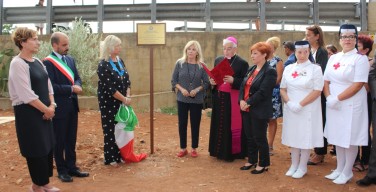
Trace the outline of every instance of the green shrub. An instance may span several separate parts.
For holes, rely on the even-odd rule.
[[[12,59],[12,58],[15,54],[13,49],[5,49],[0,51],[0,96],[8,97],[9,96],[8,92],[7,81],[8,83],[8,78],[10,63]]]
[[[212,111],[207,111],[206,114],[207,117],[211,117],[212,113]]]
[[[85,95],[96,95],[97,81],[97,77],[96,73],[99,55],[99,47],[101,36],[98,34],[87,33],[87,29],[84,25],[84,21],[77,19],[73,22],[72,28],[62,32],[66,33],[69,38],[69,54],[75,59],[77,68],[82,81],[82,85],[83,91]],[[39,53],[35,56],[42,59],[51,53],[52,49],[50,42],[41,42]]]
[[[165,114],[176,115],[177,115],[177,107],[163,107],[162,109],[161,107],[161,112]]]

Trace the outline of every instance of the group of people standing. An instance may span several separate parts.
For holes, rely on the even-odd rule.
[[[187,156],[187,135],[188,115],[190,119],[192,140],[190,155],[198,158],[199,135],[202,110],[206,90],[210,89],[213,101],[210,130],[209,147],[209,155],[229,162],[247,157],[247,162],[239,170],[252,170],[251,174],[261,174],[269,169],[277,123],[276,119],[283,115],[282,144],[291,148],[291,165],[285,175],[301,179],[307,172],[307,165],[315,165],[323,162],[327,147],[326,140],[336,148],[337,166],[332,173],[324,176],[337,184],[345,184],[353,177],[356,158],[362,169],[368,168],[368,175],[356,183],[365,186],[376,182],[376,147],[370,148],[370,122],[376,127],[375,112],[375,105],[371,106],[376,96],[376,61],[366,57],[372,50],[373,41],[359,34],[355,25],[345,24],[341,26],[338,34],[342,51],[328,57],[328,52],[324,46],[322,29],[318,26],[307,27],[305,40],[292,43],[284,43],[285,52],[293,62],[286,64],[274,53],[280,45],[279,37],[273,37],[263,42],[258,42],[250,47],[252,66],[237,54],[238,40],[231,36],[223,39],[223,55],[215,59],[215,67],[226,59],[233,72],[233,75],[225,75],[222,82],[217,82],[207,74],[201,47],[198,41],[190,41],[185,45],[182,56],[176,63],[171,82],[173,90],[177,95],[180,147],[177,157]],[[76,154],[75,149],[79,106],[77,97],[82,91],[82,84],[73,58],[68,55],[69,47],[69,37],[63,33],[56,32],[51,35],[52,53],[42,61],[32,55],[38,52],[40,45],[36,31],[21,27],[12,34],[12,39],[21,52],[11,62],[9,74],[9,91],[16,119],[16,129],[21,153],[26,159],[32,181],[31,191],[44,191],[55,192],[61,190],[48,184],[52,174],[53,156],[55,160],[59,179],[64,182],[73,182],[72,177],[88,177],[89,173],[80,171],[76,164]],[[98,68],[98,98],[101,115],[104,140],[104,164],[117,167],[124,162],[114,137],[116,111],[122,104],[131,105],[131,82],[123,60],[119,56],[121,49],[121,39],[111,34],[103,40]],[[358,146],[369,146],[363,149],[358,155]],[[315,148],[315,153],[310,157],[311,148]],[[374,138],[371,145],[375,146]]]
[[[23,27],[18,27],[12,35],[12,40],[20,50],[20,54],[14,57],[10,65],[9,78],[8,84],[10,97],[15,115],[17,136],[21,153],[26,159],[32,181],[29,191],[34,192],[57,192],[61,190],[49,184],[49,179],[53,174],[53,159],[55,159],[58,177],[63,182],[72,182],[74,177],[88,177],[89,173],[81,171],[76,165],[76,146],[79,105],[77,95],[82,92],[82,83],[76,67],[75,59],[68,55],[69,47],[69,37],[61,32],[52,33],[50,41],[53,51],[42,61],[32,56],[38,52],[40,45],[36,31]],[[119,57],[121,49],[121,41],[117,36],[110,35],[105,38],[103,43],[100,56],[101,60],[98,66],[98,97],[102,120],[102,126],[104,138],[104,164],[117,167],[119,162],[124,163],[115,140],[114,130],[115,126],[115,115],[121,104],[130,105],[131,101],[130,94],[130,79],[123,61]]]
[[[17,136],[21,153],[26,159],[30,175],[33,183],[30,187],[29,191],[42,192],[54,192],[61,191],[57,188],[49,185],[49,178],[53,173],[53,157],[55,160],[59,179],[63,182],[72,182],[74,177],[88,177],[89,173],[80,171],[76,164],[76,150],[75,152],[77,134],[78,112],[79,111],[77,94],[82,93],[81,80],[76,67],[75,61],[71,56],[67,55],[69,50],[69,40],[68,36],[61,32],[57,32],[51,35],[51,44],[53,51],[42,61],[32,56],[38,52],[40,45],[36,31],[23,27],[18,27],[12,35],[12,39],[16,46],[20,49],[20,53],[12,59],[10,66],[8,84],[10,97],[14,111]]]
[[[362,170],[369,169],[369,174],[363,179],[356,183],[360,185],[368,185],[376,182],[375,171],[376,152],[373,147],[373,155],[369,154],[371,143],[370,130],[372,95],[376,87],[367,84],[369,73],[371,79],[374,69],[370,70],[370,65],[375,65],[373,60],[368,60],[367,55],[371,52],[373,43],[366,35],[359,35],[356,26],[349,24],[345,24],[341,26],[338,34],[342,51],[337,53],[336,47],[330,45],[325,48],[323,32],[320,26],[314,25],[306,28],[305,40],[284,43],[285,52],[289,59],[285,63],[273,53],[280,45],[279,37],[272,37],[263,42],[258,42],[250,47],[252,67],[236,53],[238,44],[237,39],[231,36],[223,40],[223,55],[215,59],[214,67],[224,60],[228,61],[233,71],[233,75],[226,75],[220,84],[204,72],[205,65],[202,61],[201,48],[197,41],[190,41],[183,51],[183,57],[177,61],[172,79],[172,88],[177,93],[180,145],[181,150],[177,156],[182,157],[188,154],[187,149],[187,120],[189,110],[191,115],[192,135],[192,157],[197,157],[199,122],[201,118],[201,111],[205,96],[193,97],[198,92],[204,93],[208,87],[212,96],[212,107],[209,143],[209,155],[227,161],[247,158],[247,162],[239,169],[244,170],[252,169],[251,174],[259,174],[269,170],[270,162],[270,155],[273,155],[273,143],[276,131],[277,119],[283,116],[282,143],[291,149],[291,165],[285,174],[294,178],[302,178],[307,172],[307,165],[317,165],[323,162],[326,154],[328,143],[334,145],[337,158],[337,166],[335,170],[324,177],[338,184],[346,184],[353,176],[353,169],[359,169],[357,162],[361,165]],[[358,146],[366,146],[370,147],[361,150],[362,154],[358,154]],[[367,102],[367,91],[370,97]],[[313,155],[310,149],[314,149]]]

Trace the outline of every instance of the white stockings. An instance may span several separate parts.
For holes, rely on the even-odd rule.
[[[302,171],[307,172],[307,163],[309,159],[310,155],[310,149],[303,149],[295,148],[291,148],[291,162],[292,160],[291,168],[295,169],[299,169]]]

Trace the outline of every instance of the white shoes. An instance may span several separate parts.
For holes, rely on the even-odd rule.
[[[298,169],[292,176],[292,178],[298,179],[303,177],[307,172],[308,171],[304,171],[300,169]]]
[[[340,176],[341,172],[335,170],[333,171],[332,172],[332,173],[328,175],[325,176],[325,178],[332,180],[334,180],[338,178]]]
[[[338,184],[346,184],[353,176],[352,172],[351,175],[347,177],[348,176],[346,176],[342,173],[343,174],[339,174],[341,175],[337,177],[333,182],[333,183]]]
[[[296,168],[290,167],[288,171],[287,171],[285,175],[287,176],[291,176],[298,170]]]

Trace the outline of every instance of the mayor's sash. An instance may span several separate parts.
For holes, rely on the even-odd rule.
[[[74,86],[74,74],[73,72],[66,63],[56,56],[51,54],[44,59],[47,60],[51,62]]]

